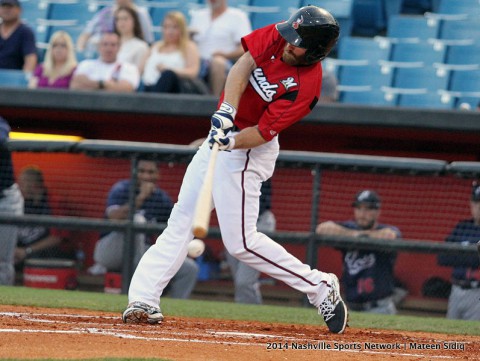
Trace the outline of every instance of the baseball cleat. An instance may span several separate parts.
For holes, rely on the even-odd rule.
[[[147,305],[146,303],[140,302],[133,302],[128,305],[126,310],[122,313],[122,319],[124,323],[145,323],[154,324],[161,323],[164,317],[159,308]]]
[[[332,277],[332,282],[330,290],[327,296],[324,300],[320,305],[318,309],[318,313],[322,316],[330,331],[330,332],[339,334],[343,333],[347,325],[348,317],[348,311],[346,306],[340,294],[340,288],[338,279],[336,275],[330,273],[329,275]]]

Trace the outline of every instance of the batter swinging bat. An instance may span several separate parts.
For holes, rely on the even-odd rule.
[[[219,149],[219,143],[214,143],[212,147],[207,170],[205,174],[202,186],[197,200],[194,218],[193,221],[192,230],[195,237],[200,239],[205,238],[208,232],[211,212],[212,192],[214,170]]]

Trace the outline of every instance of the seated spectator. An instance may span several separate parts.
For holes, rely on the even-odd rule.
[[[198,76],[200,67],[200,58],[197,46],[194,42],[189,39],[185,16],[180,12],[174,11],[166,14],[162,26],[163,39],[152,45],[144,63],[142,80],[145,92],[170,93],[203,93],[207,92]]]
[[[114,33],[105,33],[102,36],[99,46],[99,59],[87,59],[80,62],[74,73],[69,89],[80,90],[102,90],[116,92],[134,92],[138,87],[140,80],[139,72],[135,65],[125,62],[121,62],[116,59],[120,48],[120,38],[118,34]]]
[[[77,61],[72,40],[69,34],[64,31],[57,31],[51,36],[47,50],[45,54],[45,61],[37,66],[29,82],[29,88],[47,88],[68,89],[75,69],[77,65]]]
[[[227,6],[227,0],[208,0],[209,7],[205,9],[201,9],[193,12],[190,24],[190,29],[193,35],[193,39],[199,47],[202,64],[200,75],[209,85],[211,91],[214,95],[219,96],[225,83],[228,71],[232,65],[244,52],[241,43],[241,38],[252,31],[251,25],[247,14],[238,9]]]
[[[166,223],[173,207],[173,203],[168,194],[157,186],[160,176],[159,165],[153,160],[139,160],[137,167],[137,187],[135,201],[136,212],[134,216],[135,221],[141,223],[149,222]],[[97,263],[88,270],[93,274],[102,274],[108,271],[116,272],[121,271],[124,260],[123,253],[124,233],[115,231],[103,235],[97,242],[94,253],[94,261]],[[131,183],[130,178],[115,183],[109,192],[105,214],[106,218],[113,220],[124,220],[128,218],[129,210],[128,202]],[[197,280],[198,266],[193,259],[187,257],[170,284],[170,295],[174,298],[189,298]],[[145,235],[140,233],[135,236],[134,243],[134,262],[135,266],[150,245]]]
[[[453,267],[452,274],[452,287],[448,303],[447,318],[451,319],[474,320],[480,321],[480,273],[478,269],[480,265],[479,257],[475,254],[469,255],[442,253],[438,257],[438,263],[443,266]],[[472,216],[470,219],[460,220],[445,241],[464,245],[475,244],[480,240],[480,183],[474,182],[472,186],[472,191],[470,201],[470,211]]]
[[[14,215],[19,216],[23,214],[23,210],[24,200],[15,179],[11,153],[7,146],[10,132],[10,127],[8,123],[4,118],[0,117],[0,214],[5,215]],[[14,265],[14,256],[18,233],[18,226],[9,224],[0,224],[0,285],[13,285],[15,276]]]
[[[130,7],[119,7],[115,12],[115,30],[120,36],[121,43],[120,50],[117,57],[118,61],[127,62],[136,65],[139,70],[148,52],[149,48],[148,44],[144,41],[141,26],[136,11]]]
[[[75,259],[75,254],[72,248],[69,252],[65,247],[65,233],[42,226],[20,226],[17,244],[15,251],[15,263],[17,270],[22,270],[24,262],[26,258],[64,258]],[[19,186],[25,201],[24,206],[24,214],[48,215],[52,215],[48,192],[44,180],[43,173],[36,167],[30,166],[23,169],[19,176]]]
[[[342,250],[343,256],[343,282],[345,286],[346,300],[350,309],[356,311],[364,311],[372,313],[389,314],[396,314],[396,307],[394,301],[395,286],[394,267],[396,256],[396,252],[366,250],[360,249]],[[394,226],[378,223],[380,212],[381,200],[376,192],[369,190],[364,190],[356,194],[353,202],[354,216],[353,220],[338,222],[329,221],[320,223],[317,227],[316,232],[321,235],[331,235],[353,237],[368,237],[388,240],[402,237],[399,229]]]
[[[93,57],[96,50],[102,34],[106,32],[113,32],[114,28],[114,15],[118,7],[132,7],[137,13],[142,29],[143,39],[149,44],[153,43],[154,39],[152,21],[147,8],[136,5],[133,0],[116,0],[113,5],[104,7],[96,13],[77,40],[77,51],[84,52],[86,57],[89,58]]]
[[[35,43],[35,37],[31,28],[21,22],[21,6],[19,0],[0,0],[0,16],[1,20],[0,29],[0,68],[5,69],[15,69],[22,70],[28,74],[32,73],[37,63],[37,51]]]

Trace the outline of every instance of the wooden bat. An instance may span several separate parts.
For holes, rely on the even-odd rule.
[[[195,237],[201,239],[205,238],[208,232],[211,213],[212,205],[212,192],[214,171],[217,157],[219,150],[219,144],[214,142],[211,152],[207,169],[199,195],[197,200],[193,222],[192,231]]]

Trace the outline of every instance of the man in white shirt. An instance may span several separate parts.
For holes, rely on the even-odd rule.
[[[243,54],[243,49],[241,45],[241,38],[252,31],[251,24],[247,14],[239,9],[233,8],[227,6],[227,0],[208,0],[209,7],[192,12],[190,28],[193,34],[193,39],[198,45],[202,61],[202,67],[200,76],[204,78],[209,84],[213,94],[219,96],[225,83],[227,73],[232,64]]]
[[[104,33],[101,38],[98,50],[100,55],[98,59],[89,59],[81,62],[76,69],[70,85],[70,89],[77,90],[103,90],[117,92],[133,92],[138,88],[140,81],[140,75],[136,66],[126,62],[121,62],[116,59],[120,48],[120,39],[117,33]]]

